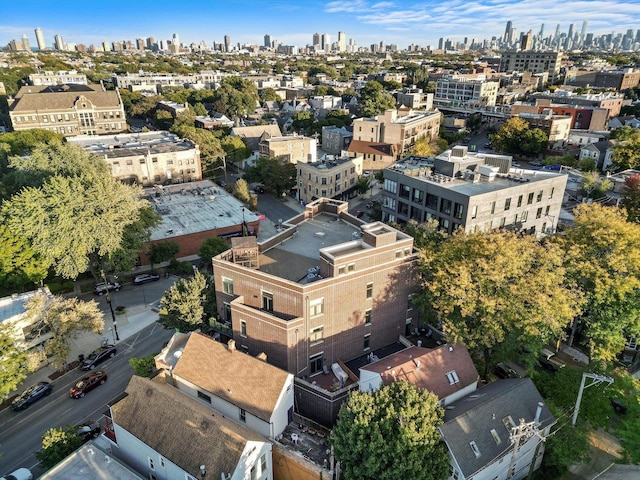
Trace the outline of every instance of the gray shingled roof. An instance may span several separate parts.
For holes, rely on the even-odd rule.
[[[514,379],[498,380],[451,404],[445,410],[445,422],[440,428],[444,440],[465,477],[471,476],[491,462],[510,453],[512,449],[509,438],[510,432],[502,421],[509,415],[516,426],[521,418],[528,422],[534,421],[538,403],[544,401],[530,378]],[[542,409],[540,430],[544,429],[556,420],[545,405]],[[470,445],[471,441],[475,442],[480,453],[479,458],[475,455]],[[496,431],[501,441],[498,445],[491,432],[492,428]]]
[[[16,96],[16,100],[11,106],[12,112],[30,112],[38,110],[42,111],[66,109],[72,109],[80,96],[83,96],[97,108],[119,108],[120,104],[117,92],[113,91],[103,91],[100,86],[87,86],[77,85],[66,89],[64,88],[52,89],[52,87],[38,87],[28,86],[22,87]]]

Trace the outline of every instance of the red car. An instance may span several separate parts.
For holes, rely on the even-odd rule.
[[[71,388],[69,393],[71,398],[79,398],[84,397],[86,393],[100,385],[104,384],[107,379],[107,375],[105,371],[102,370],[91,373],[84,377],[79,381]]]

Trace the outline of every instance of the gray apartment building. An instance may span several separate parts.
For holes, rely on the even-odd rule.
[[[503,53],[501,57],[499,71],[502,72],[511,72],[515,71],[522,72],[529,72],[536,74],[548,73],[549,80],[550,84],[556,81],[560,73],[562,53],[555,51],[508,51]]]
[[[512,167],[512,160],[510,156],[487,153],[470,153],[465,146],[458,146],[436,157],[408,157],[384,170],[384,180],[382,214],[383,221],[402,224],[412,222],[419,224],[432,219],[436,220],[443,231],[450,232],[462,227],[468,232],[486,231],[503,228],[540,236],[553,233],[556,229],[568,175],[552,171],[539,170],[535,171]]]

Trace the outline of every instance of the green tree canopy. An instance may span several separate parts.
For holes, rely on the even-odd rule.
[[[296,177],[297,173],[295,165],[283,160],[266,157],[260,157],[257,161],[255,166],[246,169],[245,177],[251,182],[259,182],[264,184],[266,189],[273,193],[277,196],[281,196],[285,191],[290,189],[296,185]]]
[[[27,353],[21,348],[17,344],[13,330],[14,326],[5,321],[0,322],[0,402],[6,400],[10,395],[19,386],[29,373],[27,359]]]
[[[504,344],[508,347],[520,344],[538,345],[556,339],[579,311],[580,299],[565,283],[562,250],[557,245],[541,243],[531,235],[523,237],[511,232],[493,231],[486,233],[456,233],[441,243],[436,251],[422,250],[421,265],[424,290],[422,301],[430,318],[440,322],[450,341],[463,343],[482,352],[485,359],[485,375],[487,374],[491,350]]]
[[[251,81],[238,76],[231,76],[223,79],[219,88],[214,91],[214,104],[218,112],[234,117],[247,115],[253,112],[258,104],[259,98],[256,85]]]
[[[212,258],[225,251],[229,249],[229,243],[225,239],[218,237],[210,237],[204,241],[199,251],[199,256],[203,262],[209,266],[211,266]]]
[[[543,131],[537,128],[530,128],[529,124],[521,118],[517,117],[513,117],[505,122],[491,138],[492,144],[497,150],[515,154],[536,154],[542,152],[546,147],[548,140],[547,134]]]
[[[176,242],[170,241],[165,241],[152,244],[149,249],[148,258],[152,265],[168,261],[176,257],[180,250],[180,246]]]
[[[191,122],[191,125],[178,123],[169,130],[183,138],[189,139],[198,145],[200,150],[203,175],[212,176],[212,168],[220,164],[218,159],[224,156],[225,153],[223,149],[220,141],[215,134],[205,129],[197,128]]]
[[[449,457],[438,430],[443,421],[445,411],[439,406],[437,396],[426,390],[420,390],[406,381],[399,381],[383,387],[374,394],[353,391],[340,410],[337,423],[332,432],[331,439],[336,458],[341,464],[344,480],[375,480],[420,479],[445,480],[449,474]]]
[[[100,335],[104,327],[103,315],[96,301],[83,302],[74,297],[66,298],[56,296],[51,299],[43,294],[38,293],[26,304],[27,316],[33,320],[36,327],[39,323],[50,330],[52,334],[51,338],[47,341],[45,348],[47,355],[52,356],[52,364],[57,368],[64,368],[67,364],[71,350],[71,342],[79,332],[92,332]]]
[[[263,102],[270,101],[277,101],[279,102],[283,100],[277,95],[277,94],[275,89],[268,87],[267,88],[263,88],[260,92],[260,98]]]
[[[626,210],[628,215],[627,219],[631,222],[640,223],[640,174],[634,174],[636,175],[631,175],[625,178],[625,185],[623,189],[623,197],[622,204]]]
[[[589,172],[585,172],[582,179],[582,184],[580,189],[580,193],[588,198],[597,199],[604,197],[608,191],[613,188],[613,182],[607,178],[603,178],[597,171],[591,171]]]
[[[626,336],[640,336],[640,299],[638,293],[640,289],[640,225],[627,221],[625,212],[614,207],[607,207],[593,203],[578,205],[574,211],[574,224],[564,235],[553,238],[564,250],[565,266],[576,287],[586,300],[582,315],[575,319],[573,332],[582,323],[587,345],[591,358],[611,360],[624,348]]]
[[[77,436],[75,427],[69,425],[65,427],[58,427],[49,429],[43,436],[42,441],[42,450],[35,453],[36,457],[44,469],[50,469],[84,444],[82,437]]]
[[[613,153],[612,157],[614,170],[636,169],[640,168],[640,132],[637,132],[625,140],[618,143],[613,146]]]
[[[167,326],[178,328],[182,330],[191,331],[196,329],[202,326],[204,319],[204,303],[206,299],[207,279],[202,273],[197,272],[194,276],[188,279],[181,279],[168,289],[161,300],[162,307],[159,313],[159,322]]]
[[[395,109],[396,102],[392,95],[385,92],[381,83],[374,80],[367,82],[365,86],[360,91],[360,99],[359,104],[363,115],[367,117],[371,117],[379,114],[388,109]]]

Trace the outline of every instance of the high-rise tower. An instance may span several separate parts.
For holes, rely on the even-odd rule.
[[[38,48],[41,51],[45,50],[46,46],[42,30],[38,27],[36,28],[35,29],[35,34],[37,42]]]
[[[64,42],[62,36],[58,35],[55,35],[54,40],[56,50],[60,50],[61,51],[65,50],[65,47]]]
[[[269,34],[265,34],[264,37],[264,47],[271,48],[272,44],[271,37]]]
[[[226,52],[230,52],[230,37],[229,35],[225,35],[224,38],[224,51]]]
[[[508,21],[506,25],[504,37],[503,38],[504,42],[509,42],[510,40],[511,33],[512,27],[512,21]]]
[[[346,36],[345,32],[340,31],[339,33],[338,31],[338,51],[343,53],[346,49]]]

